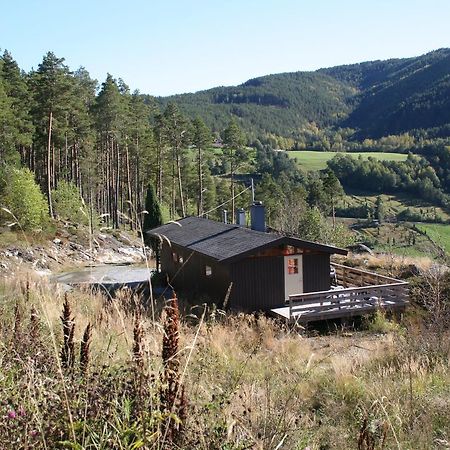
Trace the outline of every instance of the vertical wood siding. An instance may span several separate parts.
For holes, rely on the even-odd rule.
[[[168,274],[172,284],[176,290],[186,293],[191,298],[203,302],[205,294],[221,308],[231,282],[233,283],[228,304],[231,308],[248,311],[266,310],[284,305],[285,301],[284,266],[284,256],[253,257],[245,258],[230,265],[222,263],[198,253],[193,253],[186,249],[174,245],[170,247],[164,242],[161,257],[161,269]],[[303,284],[305,293],[330,289],[330,254],[304,254],[303,256]],[[173,261],[172,252],[182,256],[185,263],[180,271],[180,264]],[[205,268],[208,264],[212,269],[211,277],[206,276]]]
[[[230,284],[230,276],[229,267],[203,255],[174,245],[170,248],[167,244],[163,243],[161,262],[161,269],[169,275],[170,282],[175,289],[185,294],[193,300],[206,301],[202,296],[207,296],[221,308]],[[183,258],[183,264],[178,263],[173,260],[172,253],[174,252]],[[212,271],[210,276],[206,275],[206,266],[211,267]]]
[[[319,254],[303,254],[303,284],[305,293],[310,292],[321,291],[330,289],[330,255],[325,253]]]
[[[232,273],[233,286],[230,299],[230,306],[235,309],[251,311],[265,310],[285,304],[284,303],[284,260],[282,256],[270,257],[247,258],[232,264],[231,275]]]

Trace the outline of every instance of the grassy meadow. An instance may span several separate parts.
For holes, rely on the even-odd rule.
[[[303,170],[309,171],[324,170],[327,166],[327,161],[333,158],[336,154],[336,152],[317,151],[305,151],[289,151],[288,154],[290,158],[295,158],[298,164]],[[367,159],[371,157],[378,160],[397,161],[405,161],[407,158],[407,154],[377,152],[351,152],[350,155],[356,158],[360,157]]]
[[[424,223],[416,224],[418,229],[426,233],[429,238],[437,245],[445,250],[450,255],[450,225],[446,224],[438,224]]]
[[[437,220],[446,221],[450,221],[450,214],[441,207],[433,205],[423,200],[415,198],[409,195],[399,193],[395,195],[391,194],[379,194],[363,191],[347,190],[346,194],[339,201],[337,206],[346,208],[354,206],[361,206],[366,204],[374,209],[378,196],[382,199],[386,217],[395,216],[408,208],[414,214],[418,214],[426,220],[431,222]]]
[[[83,290],[64,295],[42,281],[31,281],[25,278],[0,286],[0,389],[2,396],[0,419],[0,448],[29,449],[219,449],[228,450],[259,449],[413,449],[438,448],[450,439],[450,381],[448,340],[414,326],[398,325],[379,315],[367,322],[366,331],[325,335],[307,338],[299,329],[287,327],[262,316],[231,315],[200,305],[180,319],[173,302],[166,306],[161,316],[139,306],[127,290],[113,300]]]
[[[392,195],[384,194],[378,195],[361,191],[350,191],[338,201],[337,208],[349,208],[367,205],[374,211],[378,196],[382,199],[385,219],[395,223],[382,223],[380,227],[370,227],[359,230],[359,237],[361,241],[368,243],[370,247],[377,251],[394,253],[401,256],[412,257],[420,257],[425,256],[442,258],[442,249],[450,255],[450,225],[443,223],[432,223],[450,221],[450,216],[447,211],[440,207],[434,206],[426,202],[412,198],[404,194]],[[396,217],[407,209],[412,214],[431,223],[403,221],[396,222]],[[358,218],[342,218],[337,219],[349,227],[358,222]],[[365,220],[367,218],[361,217],[359,219]]]

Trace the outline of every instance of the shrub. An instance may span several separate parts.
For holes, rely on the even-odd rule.
[[[335,213],[336,217],[362,218],[367,218],[372,215],[373,212],[371,207],[365,204],[366,205],[357,205],[345,207],[337,207]]]
[[[355,235],[343,225],[338,223],[334,225],[322,214],[318,208],[308,208],[300,220],[299,225],[299,236],[304,239],[322,242],[342,247],[346,247],[355,243]]]
[[[48,207],[45,197],[36,183],[32,172],[26,168],[18,169],[10,168],[4,172],[4,186],[0,200],[1,206],[7,209],[2,211],[2,218],[5,222],[14,218],[18,223],[16,226],[20,225],[24,230],[31,230],[42,229],[48,222]]]
[[[383,334],[391,332],[398,332],[400,329],[399,325],[395,321],[389,320],[386,316],[384,312],[377,310],[374,314],[366,319],[366,324],[368,330],[374,333],[379,333]]]
[[[72,183],[64,181],[60,181],[56,190],[52,191],[52,199],[54,212],[58,218],[64,220],[76,223],[81,223],[85,225],[89,224],[88,210],[83,202],[77,187]]]

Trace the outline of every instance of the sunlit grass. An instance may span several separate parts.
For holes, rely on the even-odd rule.
[[[416,225],[420,230],[426,232],[429,237],[439,246],[445,249],[445,251],[450,255],[450,225],[442,224],[428,224],[422,223]]]
[[[450,435],[450,383],[448,359],[432,359],[424,335],[406,339],[406,329],[379,316],[369,323],[368,331],[308,338],[263,316],[223,314],[200,305],[182,323],[180,330],[180,360],[188,401],[182,435],[174,448],[187,449],[241,449],[245,448],[340,449],[356,448],[365,426],[378,447],[391,448],[434,448],[435,439],[446,440]],[[60,320],[63,296],[46,283],[30,280],[28,290],[24,279],[4,285],[0,300],[0,390],[6,395],[0,409],[0,448],[117,448],[165,448],[160,427],[164,417],[149,412],[160,389],[163,327],[158,317],[154,323],[147,314],[143,316],[141,330],[143,364],[140,369],[151,375],[142,387],[147,396],[137,405],[135,387],[136,374],[133,364],[134,300],[125,291],[116,299],[110,300],[88,291],[75,291],[68,296],[76,329],[74,337],[75,349],[79,348],[83,328],[90,322],[93,326],[92,345],[88,379],[81,375],[77,367],[66,373],[58,364],[62,339]],[[31,337],[29,317],[32,305],[38,311],[40,327],[37,337]]]
[[[314,151],[305,151],[290,151],[286,153],[292,158],[295,158],[299,166],[306,171],[322,170],[327,167],[327,161],[333,158],[337,154],[336,152]],[[405,161],[408,155],[404,154],[396,153],[372,152],[353,152],[348,154],[355,158],[362,156],[364,159],[373,158],[377,160],[390,161]]]

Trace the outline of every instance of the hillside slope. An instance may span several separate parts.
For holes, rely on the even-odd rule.
[[[161,107],[174,100],[190,116],[202,116],[215,131],[225,128],[231,114],[239,117],[242,127],[252,134],[271,133],[294,138],[305,123],[314,122],[321,127],[332,125],[357,129],[360,138],[381,136],[415,130],[432,130],[434,134],[450,136],[450,49],[440,49],[418,57],[367,62],[318,70],[314,72],[297,72],[269,75],[252,79],[238,86],[220,87],[194,93],[171,96],[157,99]]]
[[[320,71],[344,83],[348,83],[360,91],[355,107],[343,125],[359,129],[362,136],[378,137],[390,134],[396,134],[415,129],[426,129],[444,126],[450,124],[450,49],[441,49],[419,57],[403,59],[370,62],[346,66],[337,67]]]
[[[252,79],[238,86],[228,87],[219,87],[191,94],[183,94],[157,99],[163,107],[170,101],[176,102],[189,116],[201,115],[213,130],[221,130],[228,124],[231,114],[238,116],[243,127],[248,131],[278,134],[288,136],[296,133],[301,125],[307,122],[315,122],[321,126],[333,124],[347,116],[351,112],[350,99],[358,92],[355,88],[344,82],[339,81],[325,74],[314,72],[294,72],[260,77]]]

